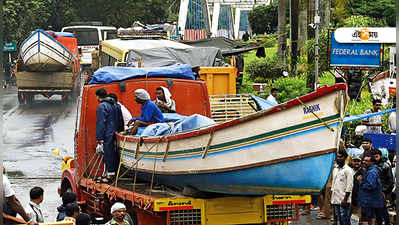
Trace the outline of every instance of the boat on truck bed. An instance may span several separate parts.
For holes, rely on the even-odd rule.
[[[25,68],[29,71],[33,72],[44,71],[49,72],[62,71],[66,67],[70,66],[73,60],[73,53],[65,46],[61,43],[62,37],[73,37],[73,34],[62,33],[58,32],[58,33],[50,31],[45,31],[40,29],[36,29],[21,45],[21,55]],[[56,39],[59,37],[59,40]]]
[[[135,171],[122,168],[116,181],[111,184],[100,183],[96,178],[100,177],[103,170],[103,156],[95,153],[96,141],[95,137],[97,100],[95,96],[95,91],[100,88],[105,88],[108,93],[115,93],[119,101],[127,107],[135,117],[140,115],[140,105],[134,102],[133,90],[140,88],[146,88],[153,97],[157,86],[164,86],[170,89],[177,104],[176,109],[179,114],[184,115],[198,114],[208,117],[212,117],[211,106],[205,81],[165,77],[146,77],[147,71],[143,75],[133,79],[127,77],[118,81],[113,81],[109,83],[85,84],[82,90],[82,94],[78,103],[78,124],[75,137],[75,155],[73,159],[68,159],[63,162],[63,171],[60,189],[60,194],[71,190],[77,194],[78,201],[97,222],[106,222],[111,218],[110,207],[115,202],[124,202],[128,212],[138,225],[177,225],[183,223],[189,225],[199,224],[206,225],[243,224],[271,224],[275,222],[286,224],[290,221],[299,219],[298,204],[310,203],[310,195],[273,195],[251,196],[228,196],[210,192],[206,197],[185,192],[180,189],[159,183],[155,179],[151,182],[134,177]],[[151,148],[147,143],[143,143],[143,148]],[[244,110],[237,110],[237,113],[245,113]],[[133,172],[132,176],[128,176],[129,172]],[[219,95],[218,101],[223,101]],[[235,103],[235,110],[239,104]],[[110,76],[104,76],[107,80]],[[165,68],[161,68],[163,72]]]
[[[49,34],[40,30],[36,32],[41,38],[42,41],[31,47],[34,48],[40,48],[41,53],[37,55],[41,64],[30,64],[26,54],[24,60],[24,52],[30,51],[29,48],[25,49],[25,47],[28,43],[23,44],[21,48],[21,56],[17,62],[16,82],[18,89],[18,100],[20,104],[30,104],[35,100],[35,96],[41,95],[47,98],[49,98],[54,95],[60,95],[63,102],[66,102],[72,97],[74,92],[78,90],[80,85],[79,81],[80,75],[80,62],[77,41],[71,33],[61,32],[55,32]],[[67,65],[60,63],[55,66],[54,61],[43,61],[44,59],[40,54],[45,54],[43,40],[45,36],[49,40],[54,39],[54,43],[58,45],[66,52],[71,55]],[[53,50],[53,52],[57,57],[61,55],[61,52]]]
[[[241,195],[290,194],[319,193],[328,180],[335,157],[341,126],[342,113],[346,103],[345,84],[338,84],[330,87],[319,88],[317,91],[270,108],[245,115],[233,120],[162,136],[133,136],[122,134],[117,134],[118,147],[122,157],[122,165],[126,168],[134,170],[139,178],[183,189],[190,188],[204,192]],[[111,81],[112,73],[103,73],[106,69],[102,68],[94,75],[93,81],[101,83],[95,76],[101,74],[107,84],[98,84],[87,92],[88,104],[95,104],[95,89],[102,87],[111,89],[125,106],[138,116],[139,106],[133,102],[133,91],[140,88],[146,89],[153,97],[158,86],[168,86],[176,103],[176,113],[188,116],[196,114],[211,118],[211,108],[207,92],[201,89],[205,85],[200,85],[202,81],[165,78],[151,78],[153,68],[120,68],[127,74],[141,73],[145,80],[123,77],[123,93],[119,88],[118,79]],[[95,118],[91,117],[91,122],[95,124]],[[162,67],[158,70],[170,71]],[[92,133],[86,136],[96,136]]]

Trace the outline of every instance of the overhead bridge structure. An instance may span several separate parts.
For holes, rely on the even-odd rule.
[[[179,30],[184,40],[196,40],[211,37],[217,37],[221,36],[233,39],[239,39],[245,31],[250,31],[248,19],[248,12],[257,6],[270,4],[272,0],[181,0],[179,16]]]

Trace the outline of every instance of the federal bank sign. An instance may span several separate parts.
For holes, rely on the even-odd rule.
[[[336,39],[335,32],[332,32],[331,35],[330,61],[330,66],[343,66],[366,67],[380,67],[381,51],[381,44],[377,43],[339,43]]]
[[[338,43],[396,43],[396,28],[389,27],[381,28],[369,28],[366,27],[362,28],[339,28],[335,30],[335,38]]]

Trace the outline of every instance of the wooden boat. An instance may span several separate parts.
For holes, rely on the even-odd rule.
[[[386,72],[382,72],[373,78],[369,83],[370,87],[370,91],[372,92],[373,98],[380,99],[381,99],[383,105],[386,106],[389,104],[389,100],[391,96],[395,96],[396,94],[396,78],[391,75],[390,76],[390,71],[384,71]]]
[[[30,71],[47,71],[51,72],[58,71],[62,71],[66,67],[71,65],[73,59],[73,55],[71,51],[49,34],[43,30],[39,29],[34,31],[21,45],[21,53],[22,59],[24,63],[24,68]]]
[[[341,120],[346,103],[345,84],[337,84],[330,87],[319,88],[317,91],[281,104],[267,110],[260,111],[226,122],[182,133],[163,136],[140,137],[118,134],[117,139],[122,158],[122,165],[128,168],[135,169],[139,178],[180,188],[187,187],[201,191],[240,195],[289,194],[314,193],[320,192],[325,185],[332,169],[339,140]]]

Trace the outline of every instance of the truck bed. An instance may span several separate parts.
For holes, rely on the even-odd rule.
[[[67,88],[72,89],[74,85],[74,77],[72,72],[30,72],[20,71],[22,72],[17,72],[16,77],[17,88]]]

